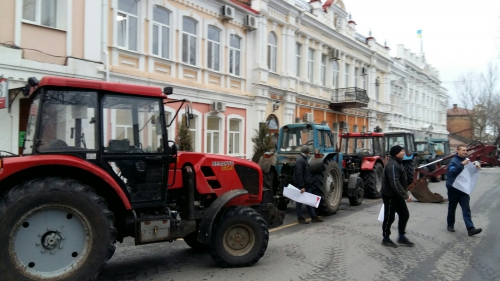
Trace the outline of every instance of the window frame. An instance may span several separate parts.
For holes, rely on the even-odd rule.
[[[200,22],[194,18],[189,16],[182,16],[181,19],[181,29],[180,27],[181,35],[180,41],[181,45],[181,62],[185,64],[193,66],[197,66],[198,64],[198,30]],[[194,30],[195,28],[195,34],[189,33],[184,30],[184,20],[187,19],[193,21],[195,25]],[[191,57],[189,51],[190,46],[191,48],[190,42],[194,42],[194,63],[191,63]],[[185,48],[184,43],[184,36],[186,35],[188,39],[188,44],[187,48]],[[184,59],[184,55],[182,50],[187,49],[188,51],[186,59],[185,61]]]
[[[227,155],[236,156],[244,156],[245,154],[244,142],[245,132],[245,119],[243,116],[235,114],[231,114],[227,116],[226,115],[226,119],[227,134],[227,143],[226,147]],[[238,142],[239,148],[239,152],[235,153],[230,153],[230,133],[231,135],[230,127],[230,121],[232,120],[236,120],[240,123],[239,132],[238,130],[239,138]]]
[[[140,48],[139,40],[140,36],[139,37],[140,29],[140,22],[139,18],[140,12],[140,2],[136,2],[137,8],[137,15],[132,14],[128,12],[120,10],[119,5],[120,0],[117,0],[116,16],[114,20],[116,24],[115,32],[117,37],[116,40],[116,45],[121,48],[134,52],[138,52]],[[132,49],[129,44],[131,40],[130,37],[130,18],[135,18],[136,22],[136,29],[135,40],[133,40],[135,43],[135,49]],[[124,20],[126,21],[126,28],[125,26],[126,31],[123,39],[124,45],[120,45],[120,41],[119,39],[120,35],[119,30],[120,26],[120,22]],[[118,20],[120,14],[126,16],[123,20]]]
[[[307,78],[309,79],[309,83],[313,81],[314,73],[314,57],[316,49],[310,48],[308,49],[307,64]]]
[[[34,12],[35,19],[33,20],[24,18],[23,11],[25,10],[21,7],[21,20],[22,22],[36,25],[48,28],[63,30],[65,31],[67,27],[66,24],[67,20],[65,16],[68,8],[68,5],[66,1],[52,0],[34,0],[35,7]],[[46,25],[42,24],[42,3],[46,1],[52,1],[55,5],[55,12],[54,19],[55,17],[55,22],[54,26]],[[25,6],[24,5],[24,1],[25,0],[21,1],[21,6]]]
[[[345,88],[349,87],[349,70],[350,64],[346,63],[345,64]]]
[[[228,68],[228,73],[234,76],[241,77],[242,72],[241,57],[242,49],[241,47],[243,38],[240,36],[236,34],[230,34],[229,37],[229,54],[228,52],[229,57],[228,60],[229,64]],[[239,42],[239,47],[233,47],[231,43],[232,43],[232,38],[235,37]],[[235,54],[238,54],[238,58],[237,60]],[[237,70],[238,73],[236,73],[236,68]]]
[[[339,88],[339,84],[338,86],[339,80],[339,65],[336,61],[332,61],[332,85],[333,89],[335,89]]]
[[[221,70],[221,43],[222,30],[217,27],[213,25],[209,25],[207,28],[206,44],[206,54],[207,58],[206,65],[207,69],[214,71],[220,72]],[[218,42],[213,40],[209,38],[209,33],[211,29],[215,30],[218,34],[219,40]],[[217,69],[215,68],[215,64],[217,64]],[[217,50],[214,49],[215,45],[217,48]],[[212,51],[210,54],[210,49]],[[212,44],[211,48],[210,47]]]
[[[173,15],[172,11],[162,6],[158,5],[153,5],[151,19],[151,54],[156,57],[167,59],[170,59],[171,57],[173,46],[171,38],[172,38],[172,29]],[[164,10],[169,15],[168,21],[168,25],[158,22],[154,20],[154,13],[155,9]],[[163,53],[161,46],[165,42],[161,30],[166,27],[168,36],[167,41],[167,52],[166,57]],[[159,31],[158,34],[158,54],[154,54],[154,27],[157,26]]]
[[[321,81],[323,86],[326,86],[326,71],[327,59],[327,55],[323,53],[321,55]]]
[[[302,44],[301,44],[298,42],[296,42],[295,55],[296,59],[295,63],[296,77],[300,77],[301,67],[301,52]]]
[[[268,54],[267,60],[267,64],[269,71],[273,72],[277,72],[277,53],[278,39],[275,33],[274,32],[270,32],[268,36],[267,45],[267,50]],[[270,41],[271,35],[275,41],[275,45],[273,45]]]

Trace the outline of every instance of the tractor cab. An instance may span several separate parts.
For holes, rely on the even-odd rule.
[[[432,161],[436,158],[436,154],[435,143],[427,140],[423,141],[419,140],[420,141],[415,141],[416,150],[418,154],[418,160],[419,164],[421,164],[428,163]]]

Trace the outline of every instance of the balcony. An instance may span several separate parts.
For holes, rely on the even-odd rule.
[[[346,108],[363,108],[368,106],[369,98],[365,90],[360,88],[354,87],[348,88],[341,88],[335,89],[329,106],[331,110],[337,111],[341,111]]]

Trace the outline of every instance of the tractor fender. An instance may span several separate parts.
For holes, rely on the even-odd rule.
[[[374,166],[377,161],[383,162],[380,156],[374,156],[372,157],[364,157],[361,166],[361,170],[364,171],[369,170],[373,170]]]
[[[341,159],[340,162],[336,161],[336,156],[341,157],[336,153],[325,154],[322,158],[314,158],[316,157],[312,156],[309,162],[310,166],[310,171],[313,173],[320,173],[324,172],[326,167],[325,163],[329,162],[330,161],[334,161],[339,163],[341,163]],[[340,164],[338,165],[341,166]]]
[[[352,174],[349,176],[347,192],[348,194],[348,196],[356,196],[357,192],[356,187],[357,189],[357,181],[359,177],[359,173],[355,173],[357,174]]]
[[[270,172],[272,166],[276,166],[277,160],[276,154],[274,153],[267,152],[260,158],[258,163],[261,168],[263,173],[265,174]]]
[[[243,195],[248,194],[248,191],[243,189],[236,189],[225,193],[221,196],[216,199],[210,206],[204,214],[202,219],[200,223],[198,235],[198,241],[204,244],[209,244],[211,240],[211,236],[212,228],[214,222],[218,214],[224,205],[225,205],[232,199]]]

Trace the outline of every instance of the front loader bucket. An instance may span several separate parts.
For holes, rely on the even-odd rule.
[[[424,177],[409,185],[408,187],[408,191],[410,191],[413,196],[420,202],[425,203],[439,203],[448,201],[448,200],[438,193],[435,193],[431,192],[428,186],[427,179]]]

